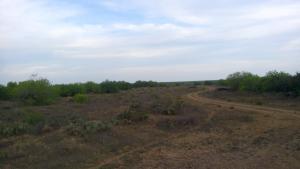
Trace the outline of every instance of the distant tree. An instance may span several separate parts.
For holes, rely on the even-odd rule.
[[[74,83],[72,84],[67,84],[57,85],[58,89],[59,87],[59,92],[60,96],[66,97],[69,96],[73,96],[77,94],[87,93],[86,92],[84,84],[78,83]]]
[[[9,95],[7,87],[6,87],[2,85],[0,85],[0,100],[8,100],[9,99]]]
[[[211,81],[207,80],[202,83],[205,85],[213,85],[213,82]]]
[[[34,105],[43,105],[51,103],[55,99],[56,95],[55,91],[50,82],[46,79],[39,79],[37,80],[29,80],[21,82],[16,86],[16,90],[14,94],[15,95],[14,97],[20,101],[22,101],[24,103]]]
[[[135,87],[153,87],[160,86],[160,84],[156,82],[152,81],[137,81],[132,85]]]
[[[298,71],[292,78],[292,89],[295,94],[299,96],[300,94],[300,74]]]
[[[292,81],[292,76],[289,74],[284,72],[270,71],[262,78],[262,90],[264,91],[268,91],[268,92],[272,91],[277,92],[284,92],[291,91]]]
[[[100,93],[101,92],[101,88],[99,84],[95,83],[96,82],[88,81],[90,82],[86,82],[85,85],[85,89],[87,93]]]
[[[104,93],[115,93],[119,91],[117,83],[113,81],[105,80],[107,81],[105,81],[100,84],[101,86],[101,92]]]

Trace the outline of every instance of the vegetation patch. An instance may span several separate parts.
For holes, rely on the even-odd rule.
[[[261,77],[257,75],[253,74],[249,72],[237,72],[229,75],[226,80],[220,80],[218,84],[230,86],[232,89],[237,90],[244,91],[265,92],[282,92],[287,93],[288,96],[299,96],[300,94],[300,73],[296,73],[295,75],[288,74],[290,73],[271,71],[266,74],[266,75]]]
[[[88,96],[85,94],[75,94],[77,95],[73,96],[73,101],[77,103],[82,103],[80,104],[84,103],[87,103],[88,101]]]
[[[94,134],[100,132],[106,131],[110,129],[111,129],[112,125],[111,123],[107,123],[100,121],[88,121],[84,120],[80,119],[82,120],[77,120],[69,124],[66,128],[67,133],[74,136],[84,136],[90,134]]]
[[[135,104],[131,104],[127,110],[117,116],[117,120],[118,120],[124,123],[128,123],[144,121],[144,120],[148,119],[149,113],[145,112],[146,111],[141,111],[140,105],[136,103]]]
[[[34,125],[38,124],[39,123],[44,122],[45,118],[43,114],[41,112],[31,111],[26,111],[24,115],[24,120],[27,124]]]
[[[152,106],[153,112],[156,113],[168,115],[174,115],[178,114],[183,111],[184,105],[184,103],[182,99],[178,97],[174,97],[174,96],[169,95],[167,96],[159,97],[155,98],[155,100]]]
[[[26,104],[31,105],[46,105],[52,103],[55,99],[57,94],[54,89],[50,83],[47,79],[40,79],[38,80],[31,80],[20,82],[15,88],[13,94],[14,92],[14,97],[18,100]]]

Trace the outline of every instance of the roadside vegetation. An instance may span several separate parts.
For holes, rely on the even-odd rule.
[[[298,96],[300,95],[300,73],[296,73],[295,75],[292,75],[288,73],[275,71],[270,71],[264,76],[260,76],[253,74],[249,72],[238,72],[231,74],[225,80],[221,80],[220,79],[219,84],[229,86],[229,87],[234,90],[245,91],[260,92],[258,93],[265,92],[283,92],[289,94],[289,95]]]

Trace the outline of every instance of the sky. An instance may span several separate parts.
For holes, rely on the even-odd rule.
[[[5,84],[10,81],[20,81],[28,79],[33,73],[48,79],[53,83],[66,83],[91,81],[100,82],[107,79],[112,80],[122,80],[133,82],[137,80],[178,81],[208,80],[224,78],[229,74],[238,71],[248,71],[263,76],[267,71],[275,70],[288,72],[292,74],[300,70],[300,0],[294,0],[169,0],[0,0],[0,83]]]

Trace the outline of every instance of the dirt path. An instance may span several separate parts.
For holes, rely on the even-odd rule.
[[[201,103],[204,104],[218,105],[220,106],[232,108],[240,110],[249,111],[267,114],[272,114],[276,113],[276,115],[281,115],[285,116],[287,115],[291,117],[293,117],[300,118],[300,113],[299,111],[295,111],[282,109],[268,107],[264,106],[260,106],[245,104],[241,103],[224,101],[222,100],[212,99],[201,96],[199,92],[195,92],[197,93],[191,93],[187,95],[187,98]]]
[[[135,153],[147,151],[147,150],[151,149],[151,148],[167,142],[170,140],[171,140],[182,137],[186,135],[186,133],[182,133],[178,134],[173,134],[169,136],[167,136],[159,140],[151,142],[143,146],[139,147],[136,148],[126,152],[121,153],[113,157],[105,159],[99,160],[95,166],[88,168],[89,169],[101,169],[107,165],[118,162],[119,161],[124,157],[131,155]]]

